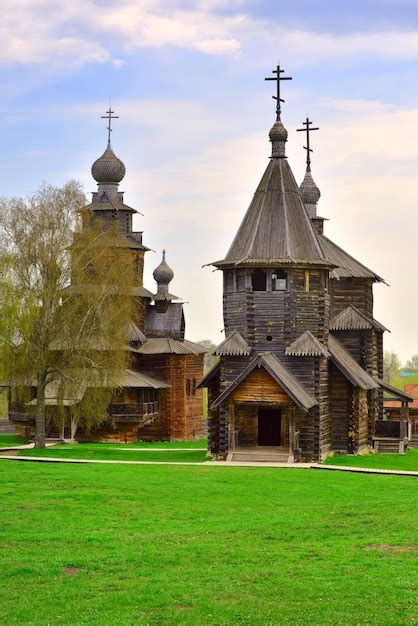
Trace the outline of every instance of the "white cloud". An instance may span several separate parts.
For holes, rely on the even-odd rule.
[[[322,62],[344,61],[350,59],[418,59],[418,31],[406,31],[394,30],[341,34],[304,30],[285,26],[272,19],[265,20],[249,15],[249,0],[125,0],[115,3],[105,4],[99,0],[73,0],[65,4],[60,0],[3,0],[0,28],[0,59],[1,63],[46,64],[101,63],[112,60],[118,66],[122,57],[144,47],[157,48],[168,46],[192,49],[208,54],[236,56],[243,53],[248,64],[263,64],[281,51],[294,66]]]

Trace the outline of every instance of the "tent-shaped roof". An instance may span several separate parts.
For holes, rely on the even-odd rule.
[[[331,356],[331,359],[336,366],[351,383],[354,387],[359,387],[364,390],[377,389],[379,385],[353,358],[336,338],[330,333],[328,344],[328,348]]]
[[[248,376],[256,367],[264,368],[296,404],[301,409],[307,411],[319,403],[311,394],[306,391],[289,370],[282,365],[276,356],[269,352],[258,354],[251,362],[220,396],[213,402],[212,408],[219,406]]]
[[[331,265],[323,252],[300,195],[298,187],[287,159],[282,156],[277,158],[273,141],[273,156],[268,165],[225,259],[211,263],[220,267],[233,264],[242,264],[257,265],[292,263]]]
[[[330,321],[330,330],[336,331],[355,330],[360,330],[375,329],[383,332],[387,330],[384,326],[372,318],[370,318],[363,313],[353,305],[348,306]]]
[[[306,331],[296,339],[291,345],[286,348],[285,354],[288,356],[323,356],[328,358],[330,355],[328,351],[310,331]]]
[[[213,352],[214,355],[219,356],[247,356],[251,354],[251,348],[240,334],[238,331],[234,330]]]

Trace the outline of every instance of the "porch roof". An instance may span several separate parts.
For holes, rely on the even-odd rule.
[[[199,383],[196,387],[197,388],[204,388],[208,386],[208,385],[215,376],[219,374],[220,368],[220,362],[219,362],[214,365]]]
[[[415,401],[414,396],[408,394],[403,391],[396,388],[382,380],[376,377],[376,380],[381,388],[390,393],[401,401],[410,403]],[[385,402],[385,406],[390,407],[397,407],[396,399],[394,402]]]
[[[354,387],[359,387],[364,390],[379,389],[379,383],[359,365],[338,340],[331,334],[329,336],[328,349],[331,355],[331,360],[336,366],[351,383]]]
[[[224,392],[219,395],[217,399],[212,403],[211,408],[215,408],[228,398],[233,391],[242,383],[255,368],[264,368],[271,376],[283,389],[300,409],[307,411],[319,403],[311,394],[307,392],[290,371],[281,364],[277,357],[270,352],[258,354]]]
[[[45,403],[49,406],[71,406],[80,403],[88,387],[96,388],[109,386],[119,388],[141,388],[166,389],[171,386],[165,381],[147,373],[126,369],[121,371],[107,371],[99,372],[94,370],[85,374],[84,381],[80,376],[80,372],[69,372],[66,380],[62,378],[53,380],[46,385],[45,394]],[[38,403],[35,398],[27,404],[34,406]]]

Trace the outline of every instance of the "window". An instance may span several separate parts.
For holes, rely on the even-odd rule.
[[[282,269],[276,269],[272,274],[272,291],[287,291],[287,272]]]
[[[191,379],[189,377],[186,381],[186,393],[187,397],[195,396],[196,394],[196,382],[197,382],[195,378]]]
[[[310,274],[309,270],[305,270],[304,273],[304,290],[305,292],[309,292],[310,290]]]
[[[259,269],[257,269],[252,272],[252,290],[255,291],[266,291],[266,274],[263,270]]]

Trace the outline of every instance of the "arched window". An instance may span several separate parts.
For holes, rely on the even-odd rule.
[[[287,271],[282,269],[276,269],[272,274],[272,291],[287,291]]]
[[[252,272],[252,287],[253,291],[266,291],[266,272],[260,269],[257,269]]]

